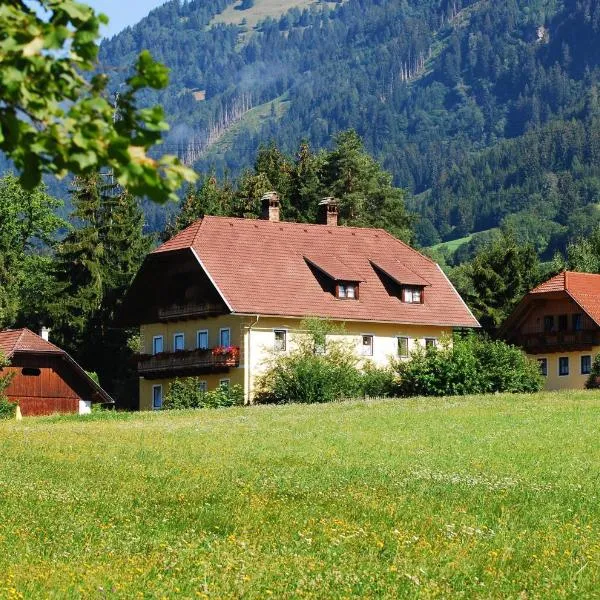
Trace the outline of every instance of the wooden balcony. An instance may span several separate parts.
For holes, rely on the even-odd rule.
[[[239,347],[230,347],[226,353],[223,348],[186,351],[181,351],[170,353],[162,353],[154,355],[138,355],[137,360],[138,374],[148,379],[155,379],[168,377],[187,376],[216,373],[227,373],[231,367],[239,367]]]
[[[222,314],[228,312],[225,306],[219,303],[206,303],[202,304],[173,305],[158,309],[158,316],[160,321],[184,320],[189,319],[207,317]]]
[[[510,341],[515,344],[521,347],[529,354],[541,354],[549,352],[554,352],[581,351],[590,350],[595,346],[600,345],[600,331],[596,330],[581,330],[577,331],[551,332],[535,332],[521,333],[513,337]]]

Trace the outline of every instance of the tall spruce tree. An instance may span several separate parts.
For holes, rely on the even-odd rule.
[[[152,240],[143,233],[143,215],[136,199],[110,181],[105,175],[98,174],[76,181],[73,197],[74,210],[72,218],[76,227],[57,248],[57,266],[58,294],[53,306],[55,336],[58,342],[75,356],[86,369],[96,371],[103,386],[118,397],[122,405],[135,406],[135,380],[131,365],[131,353],[126,342],[132,333],[116,326],[115,317],[126,290],[151,246]]]

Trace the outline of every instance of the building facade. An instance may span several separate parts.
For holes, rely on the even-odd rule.
[[[517,306],[501,329],[501,336],[509,342],[522,347],[529,356],[538,361],[541,373],[546,377],[545,390],[580,389],[584,388],[590,374],[593,361],[600,348],[600,275],[565,271],[534,288]]]
[[[276,354],[290,351],[303,331],[303,321],[313,316],[343,325],[343,332],[335,335],[365,359],[383,367],[393,357],[407,358],[417,345],[435,344],[440,337],[457,329],[480,326],[437,264],[382,230],[337,226],[337,205],[333,199],[323,200],[319,225],[281,222],[277,195],[272,193],[264,197],[264,218],[257,220],[205,216],[149,254],[123,302],[122,324],[140,326],[143,349],[138,361],[141,409],[159,409],[174,377],[198,376],[202,390],[224,385],[242,385],[246,401],[251,403],[257,378]]]

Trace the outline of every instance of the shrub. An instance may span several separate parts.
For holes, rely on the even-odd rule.
[[[600,353],[594,359],[591,371],[586,384],[586,389],[596,389],[600,388]]]
[[[0,397],[0,420],[5,419],[11,419],[15,418],[17,404],[9,401],[5,398]]]
[[[326,340],[327,333],[336,333],[331,325],[324,321],[316,319],[304,321],[301,327],[308,333],[295,336],[296,348],[288,353],[274,356],[265,374],[257,380],[258,393],[255,399],[257,403],[320,403],[333,401],[360,394],[361,388],[361,379],[358,367],[358,359],[352,350],[339,341]]]
[[[369,360],[364,366],[360,374],[359,381],[360,391],[363,396],[368,397],[388,397],[394,395],[397,383],[395,371],[391,367],[383,368],[378,367]]]
[[[226,407],[243,404],[243,389],[238,385],[227,387],[221,386],[214,390],[204,391],[200,389],[200,379],[193,377],[182,379],[176,379],[171,385],[163,403],[163,409],[170,410],[200,408],[215,408]]]
[[[399,377],[397,393],[402,396],[424,395],[429,396],[458,395],[500,392],[537,392],[543,387],[543,380],[537,364],[529,359],[520,349],[500,341],[494,341],[471,334],[464,337],[455,337],[453,344],[448,340],[442,341],[439,347],[432,347],[414,352],[410,361],[394,363]]]

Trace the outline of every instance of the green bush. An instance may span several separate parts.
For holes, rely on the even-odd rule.
[[[10,419],[15,418],[16,411],[17,405],[16,403],[10,402],[5,398],[0,397],[0,420],[5,419]]]
[[[195,377],[180,379],[176,379],[171,385],[163,403],[163,408],[167,410],[171,410],[201,408],[218,408],[238,405],[242,405],[244,400],[242,387],[238,385],[229,387],[221,386],[214,390],[204,391],[200,390],[200,380]]]
[[[436,396],[502,392],[537,392],[543,387],[543,380],[536,362],[529,359],[520,349],[500,341],[494,341],[474,335],[470,335],[463,337],[456,337],[452,343],[448,340],[442,342],[439,347],[432,347],[414,352],[410,361],[394,363],[398,375],[397,394],[403,396]]]
[[[359,383],[360,391],[363,396],[372,398],[379,397],[388,397],[394,395],[397,383],[395,371],[389,367],[384,368],[378,367],[369,361],[364,366],[359,376]]]
[[[594,359],[591,371],[586,384],[586,389],[596,389],[600,388],[600,353]]]
[[[334,401],[346,397],[359,395],[361,390],[361,379],[357,358],[352,350],[346,347],[343,342],[326,340],[327,333],[336,333],[327,322],[316,319],[312,319],[304,322],[301,326],[307,333],[296,336],[294,340],[296,347],[288,353],[275,355],[266,373],[257,380],[258,392],[255,399],[256,403],[320,403]]]

